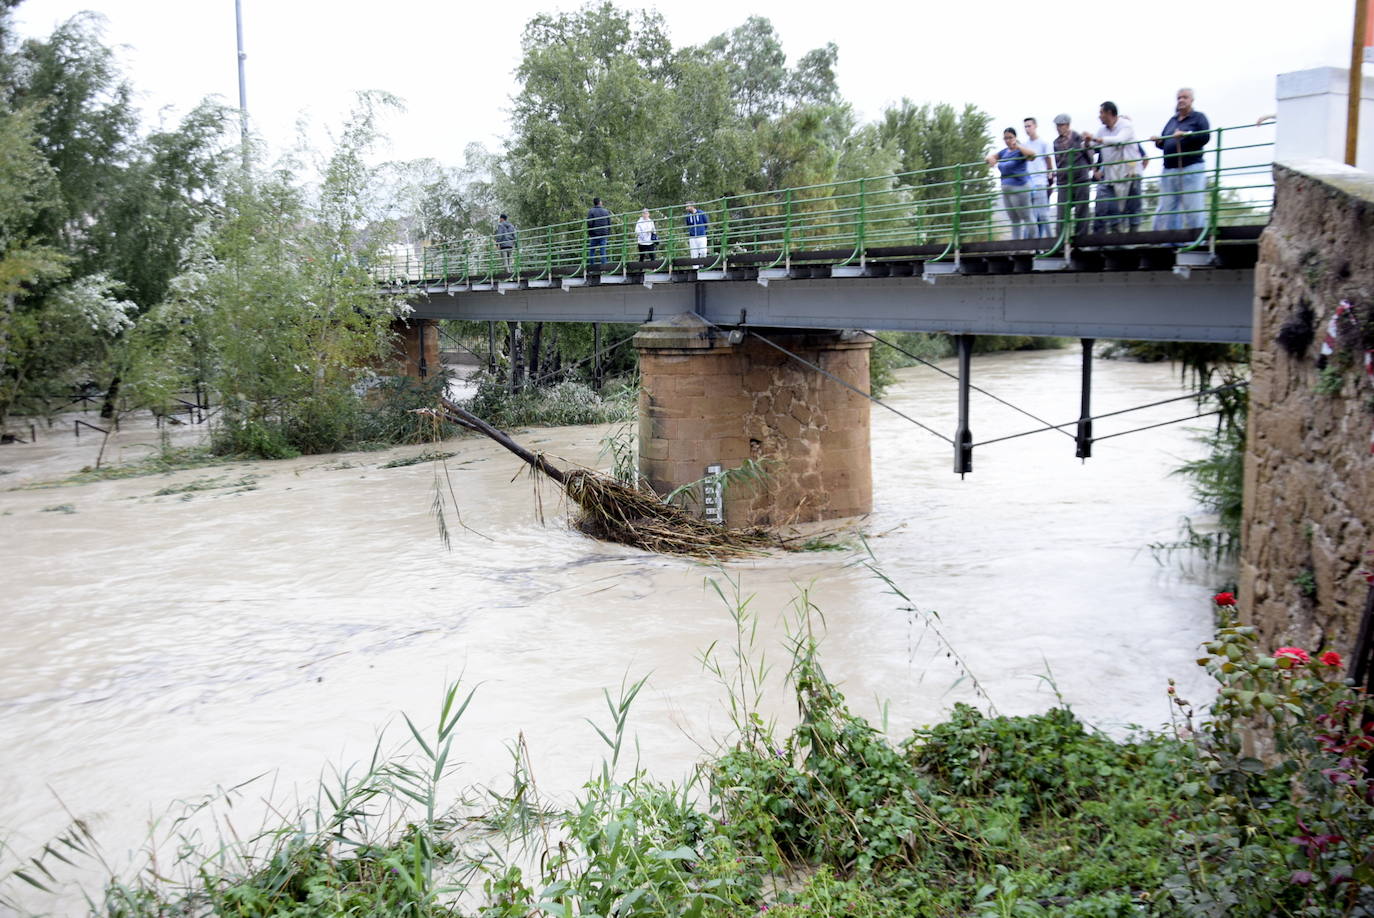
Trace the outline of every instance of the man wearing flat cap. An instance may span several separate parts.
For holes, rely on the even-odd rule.
[[[1071,120],[1069,114],[1061,113],[1053,118],[1057,133],[1054,143],[1056,173],[1054,183],[1058,191],[1058,215],[1061,226],[1073,216],[1075,232],[1086,231],[1091,170],[1094,164],[1093,154],[1087,147],[1082,135],[1071,128]]]

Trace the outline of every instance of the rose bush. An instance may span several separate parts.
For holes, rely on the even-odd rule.
[[[1374,915],[1374,799],[1367,762],[1374,745],[1374,709],[1369,696],[1344,681],[1339,653],[1328,650],[1316,656],[1297,646],[1281,646],[1271,654],[1257,652],[1255,629],[1226,622],[1199,661],[1220,684],[1209,718],[1195,723],[1190,703],[1174,697],[1193,741],[1193,755],[1181,777],[1182,804],[1174,843],[1186,870],[1167,883],[1173,902],[1188,915]],[[1219,607],[1231,607],[1235,597],[1220,593],[1213,599]]]

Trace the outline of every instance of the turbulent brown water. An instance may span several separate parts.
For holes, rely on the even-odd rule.
[[[584,718],[605,722],[603,690],[648,675],[631,723],[647,767],[666,778],[678,777],[727,731],[721,690],[694,657],[714,640],[734,640],[729,614],[706,581],[734,579],[761,621],[760,642],[776,664],[791,602],[805,589],[827,623],[822,659],[858,711],[875,717],[885,704],[893,734],[936,720],[957,700],[977,700],[946,654],[952,647],[1003,714],[1051,707],[1056,689],[1083,719],[1116,733],[1167,722],[1166,680],[1172,676],[1195,698],[1204,692],[1193,658],[1210,625],[1210,583],[1158,564],[1143,546],[1175,535],[1181,514],[1197,513],[1173,467],[1200,452],[1185,424],[1100,442],[1087,464],[1074,459],[1072,439],[1053,431],[978,449],[966,480],[951,473],[951,447],[889,412],[873,408],[874,514],[861,522],[878,565],[916,604],[913,612],[849,552],[812,552],[731,563],[725,571],[591,541],[563,526],[565,509],[553,488],[536,489],[513,457],[484,439],[450,440],[447,474],[462,510],[462,527],[449,510],[452,550],[445,550],[429,510],[438,471],[433,464],[381,468],[421,448],[213,466],[154,476],[39,489],[20,487],[63,477],[94,461],[99,438],[40,430],[39,444],[0,446],[0,653],[0,837],[20,853],[35,851],[66,824],[65,809],[88,820],[116,864],[143,842],[150,822],[177,804],[268,772],[250,798],[309,792],[323,767],[365,759],[380,732],[399,743],[398,711],[432,721],[443,685],[459,676],[478,690],[459,731],[464,780],[485,783],[505,771],[508,743],[523,731],[545,790],[573,789],[601,759],[600,742]],[[1055,423],[1077,417],[1078,355],[1071,350],[976,357],[975,382]],[[1094,408],[1102,413],[1179,394],[1178,372],[1166,365],[1097,361]],[[955,383],[926,368],[902,370],[889,402],[941,431],[954,430]],[[524,431],[523,442],[569,462],[597,466],[601,426]],[[1040,426],[975,393],[972,406],[975,441]],[[147,454],[156,433],[133,424],[112,440],[105,457],[127,462]],[[1185,402],[1097,423],[1098,436],[1192,413]],[[775,691],[771,703],[785,717],[789,699]],[[926,624],[934,612],[946,645]]]

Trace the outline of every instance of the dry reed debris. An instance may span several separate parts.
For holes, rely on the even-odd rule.
[[[629,486],[593,471],[584,469],[562,470],[548,462],[543,455],[531,452],[503,432],[445,398],[438,414],[446,420],[489,437],[528,463],[535,471],[555,481],[580,511],[575,523],[577,528],[593,538],[629,545],[649,551],[720,560],[756,554],[782,545],[772,534],[762,529],[733,529],[702,520],[680,508],[663,502],[656,494]]]

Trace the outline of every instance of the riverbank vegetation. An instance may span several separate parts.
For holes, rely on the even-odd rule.
[[[432,727],[406,719],[410,743],[322,784],[316,805],[246,837],[201,839],[193,811],[172,821],[171,855],[115,875],[90,901],[91,914],[115,916],[194,915],[280,916],[449,915],[512,918],[535,915],[706,916],[1173,916],[1364,915],[1374,908],[1374,868],[1367,846],[1374,829],[1374,799],[1366,763],[1374,743],[1370,700],[1343,683],[1339,655],[1293,647],[1257,648],[1253,630],[1233,623],[1234,598],[1216,596],[1223,625],[1199,662],[1218,682],[1217,702],[1204,712],[1167,689],[1177,716],[1169,730],[1113,740],[1084,724],[1062,703],[1038,715],[1008,716],[960,703],[946,721],[894,740],[852,709],[822,666],[823,618],[803,593],[794,604],[785,663],[798,716],[786,727],[761,716],[770,669],[745,598],[729,582],[717,584],[736,624],[736,641],[701,653],[702,671],[722,685],[734,732],[685,782],[665,782],[646,773],[634,759],[631,714],[643,680],[606,694],[606,717],[588,735],[604,747],[604,762],[570,800],[547,797],[540,790],[523,740],[512,743],[509,786],[461,788],[462,713],[481,696],[450,686]],[[17,884],[56,885],[63,868],[97,849],[88,825],[79,821],[29,860],[8,856],[0,901],[12,901]],[[1271,751],[1262,759],[1250,753],[1257,727]]]
[[[1167,360],[1179,367],[1183,383],[1196,391],[1198,412],[1214,419],[1212,429],[1201,432],[1198,437],[1207,454],[1178,466],[1174,473],[1188,479],[1198,507],[1216,518],[1215,524],[1198,527],[1189,516],[1181,520],[1178,538],[1149,546],[1158,559],[1188,553],[1222,569],[1234,564],[1239,556],[1243,499],[1244,459],[1249,400],[1250,354],[1249,345],[1175,342],[1112,342],[1102,356],[1154,362]]]

